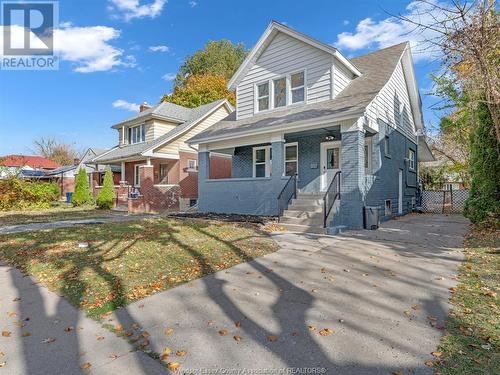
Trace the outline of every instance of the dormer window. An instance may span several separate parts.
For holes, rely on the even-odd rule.
[[[257,93],[258,111],[261,111],[268,110],[270,106],[269,99],[269,82],[266,82],[261,84],[257,85]]]
[[[281,108],[290,105],[302,103],[306,102],[305,81],[305,71],[298,71],[282,77],[276,78],[260,83],[256,84],[255,89],[255,113],[272,109]]]
[[[128,128],[128,136],[129,144],[133,144],[138,143],[145,142],[145,124],[135,126],[131,127]]]

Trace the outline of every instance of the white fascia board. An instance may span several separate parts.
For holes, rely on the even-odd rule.
[[[408,44],[404,52],[402,60],[403,74],[404,74],[408,92],[409,94],[413,117],[415,126],[417,130],[423,129],[423,116],[421,99],[415,74],[413,61],[411,53],[410,45]]]
[[[167,159],[172,159],[179,160],[180,158],[179,154],[165,153],[161,153],[147,152],[142,154],[143,156],[148,157],[158,158]]]

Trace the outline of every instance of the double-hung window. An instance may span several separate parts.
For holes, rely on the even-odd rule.
[[[138,143],[145,142],[145,126],[146,125],[143,124],[135,126],[128,128],[128,134],[129,144],[133,144]]]
[[[410,149],[409,152],[409,168],[412,172],[413,171],[415,170],[415,151]]]
[[[136,164],[134,167],[134,185],[135,187],[139,187],[140,185],[140,166],[142,165]]]
[[[287,81],[286,77],[285,77],[273,80],[274,100],[274,108],[276,108],[283,107],[287,105]]]
[[[169,165],[167,164],[160,164],[159,168],[160,170],[159,175],[160,173],[159,183],[162,184],[168,184],[168,177]]]
[[[269,93],[269,82],[266,82],[261,84],[257,85],[257,99],[258,111],[262,111],[267,110],[270,108]]]
[[[256,178],[269,177],[271,176],[272,154],[272,150],[271,146],[264,146],[260,147],[253,147],[253,177]]]
[[[298,144],[296,141],[295,143],[291,143],[285,144],[285,168],[284,168],[286,176],[290,176],[294,175],[298,173]]]
[[[291,92],[291,104],[294,104],[304,102],[305,98],[305,76],[304,72],[300,72],[291,74],[290,80]]]
[[[197,160],[193,159],[188,159],[187,167],[188,171],[196,171],[197,169]]]

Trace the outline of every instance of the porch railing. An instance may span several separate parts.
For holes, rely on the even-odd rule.
[[[278,201],[278,211],[279,209],[278,220],[283,214],[283,212],[286,208],[291,200],[292,199],[297,197],[297,174],[293,174],[288,180],[283,188],[279,194],[277,199]]]
[[[323,223],[323,227],[326,228],[327,224],[328,217],[333,207],[336,200],[340,198],[341,172],[342,171],[338,171],[334,176],[330,184],[327,189],[323,198],[323,210],[324,214]]]

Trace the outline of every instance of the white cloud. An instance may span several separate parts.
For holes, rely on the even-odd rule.
[[[110,2],[109,10],[113,12],[115,17],[120,17],[127,21],[129,21],[135,18],[143,18],[147,17],[154,18],[160,15],[167,1],[168,0],[155,0],[146,4],[141,4],[140,0],[109,0]]]
[[[196,1],[192,0],[190,2],[189,0],[189,4],[193,9],[196,5],[197,6],[198,3]]]
[[[124,109],[129,111],[138,112],[139,110],[140,105],[135,103],[131,103],[121,99],[117,99],[119,100],[115,100],[112,104],[113,107],[116,108]]]
[[[157,45],[159,46],[151,46],[149,47],[149,51],[154,52],[169,52],[170,50],[171,49],[167,46],[161,45]]]
[[[162,76],[162,78],[163,80],[168,81],[172,81],[176,78],[176,74],[172,73],[168,73]]]
[[[335,45],[340,48],[344,48],[350,50],[357,50],[367,48],[384,48],[405,41],[410,42],[414,58],[417,60],[429,59],[436,56],[437,51],[433,46],[426,42],[436,36],[435,32],[429,29],[424,31],[416,30],[415,26],[396,17],[391,17],[378,21],[368,18],[362,20],[357,24],[355,33],[345,32],[338,34]],[[445,6],[437,0],[430,0],[428,3],[415,1],[408,4],[402,16],[426,24],[436,23],[436,19],[443,19],[443,14],[437,14],[432,4],[439,4]],[[433,8],[433,15],[428,11]]]
[[[75,63],[74,71],[82,73],[86,73],[100,71],[107,71],[119,66],[128,67],[133,67],[137,65],[133,56],[123,56],[122,50],[110,44],[110,42],[120,37],[120,30],[105,26],[76,27],[67,22],[62,24],[60,28],[54,30],[54,50],[59,55],[61,60]],[[10,26],[13,32],[14,38],[23,38],[24,30],[21,26]],[[3,55],[3,41],[0,37],[0,56]],[[32,34],[32,39],[36,37]],[[1,25],[0,31],[3,31]]]
[[[345,27],[346,26],[350,24],[350,21],[348,20],[343,20],[342,23]]]

